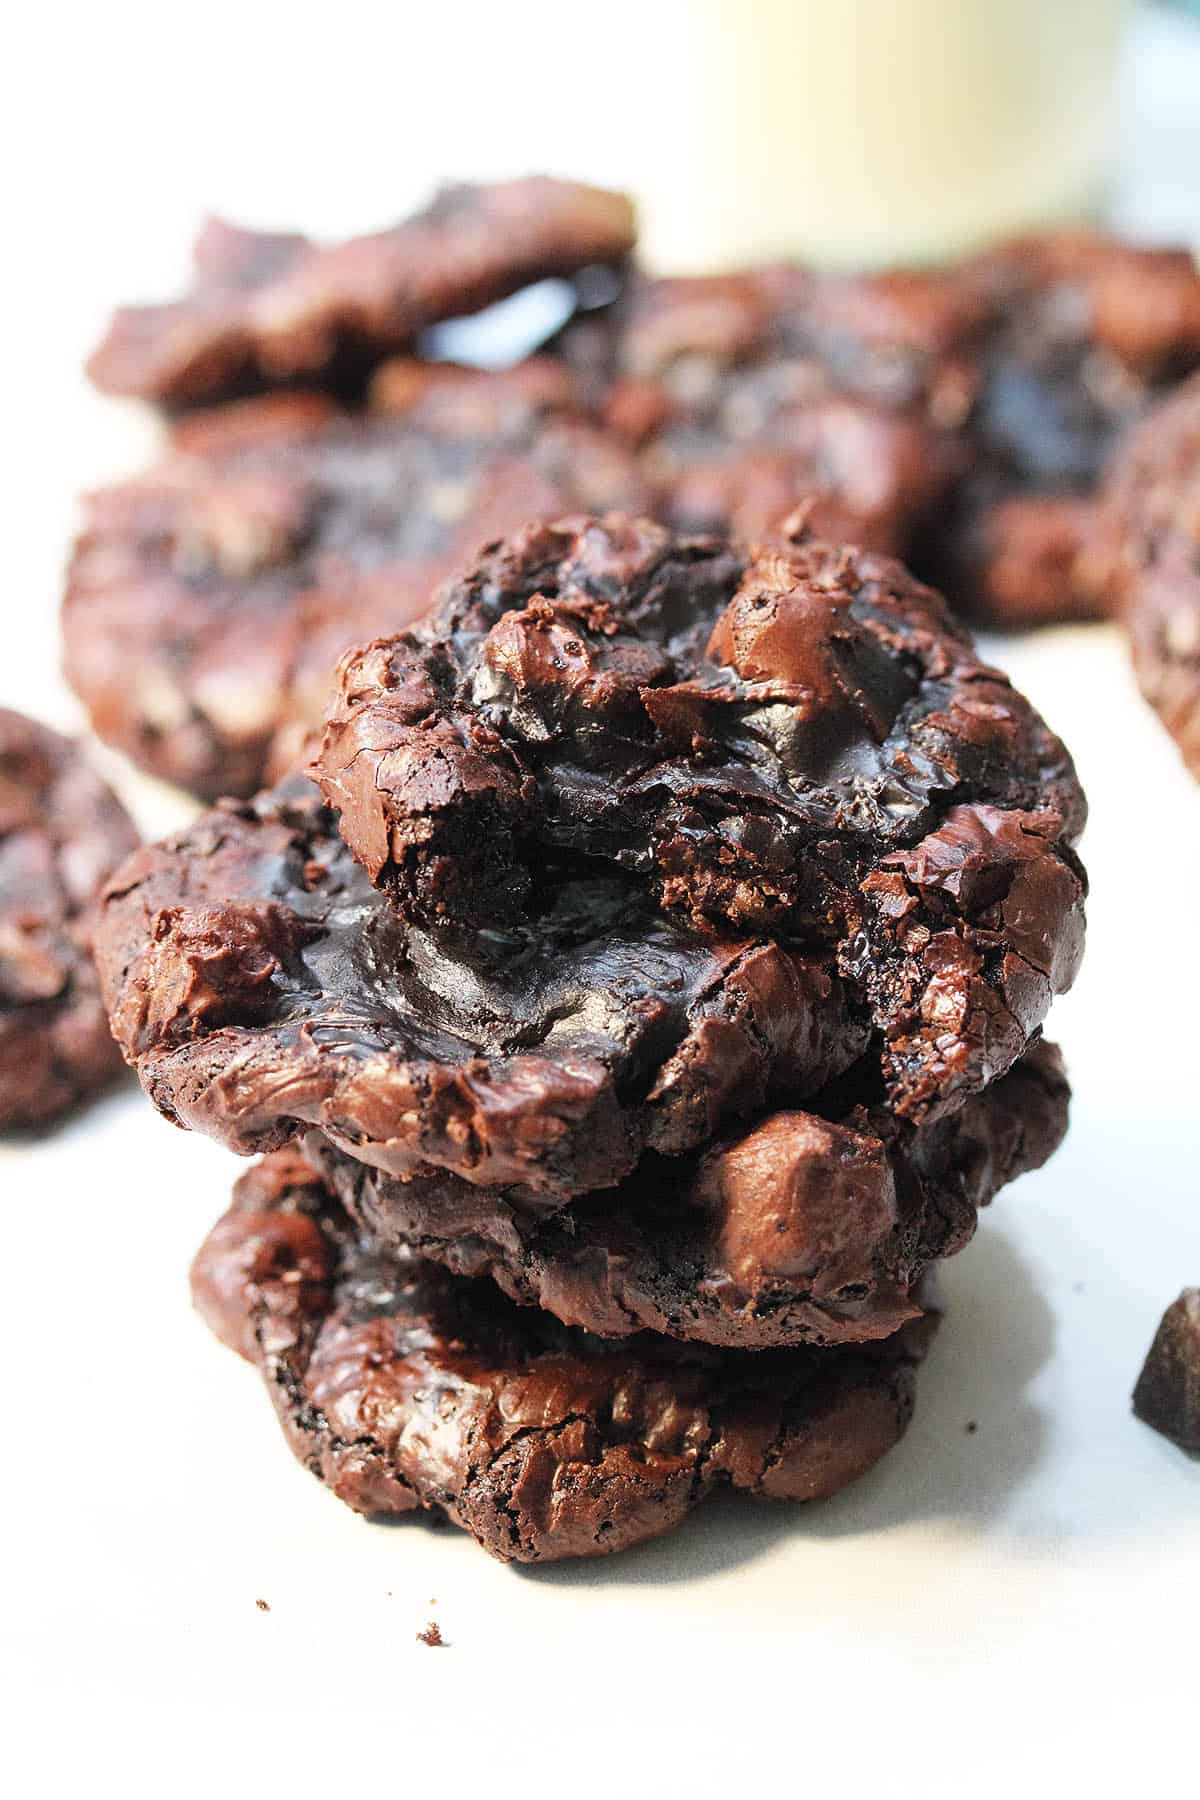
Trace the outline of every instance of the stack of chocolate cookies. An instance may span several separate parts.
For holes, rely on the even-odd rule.
[[[1051,1153],[1066,1127],[1067,1085],[1041,1025],[1082,954],[1084,878],[1074,850],[1085,807],[1068,753],[932,592],[887,555],[813,537],[804,511],[762,546],[613,513],[523,525],[446,580],[422,620],[347,654],[312,768],[249,800],[223,800],[177,837],[134,853],[107,886],[97,946],[113,1032],[161,1112],[244,1153],[261,1153],[194,1265],[195,1298],[218,1334],[259,1367],[295,1453],[352,1506],[371,1515],[440,1509],[499,1558],[529,1561],[614,1551],[669,1528],[716,1486],[798,1501],[826,1496],[870,1467],[903,1433],[934,1317],[927,1272],[970,1239],[980,1205]]]

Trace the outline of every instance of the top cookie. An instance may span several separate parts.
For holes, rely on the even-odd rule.
[[[890,559],[810,540],[755,552],[723,539],[685,537],[616,516],[531,527],[490,551],[452,585],[423,623],[344,658],[339,691],[314,768],[353,853],[410,917],[483,924],[534,910],[547,852],[602,858],[651,877],[665,907],[728,924],[826,935],[844,920],[843,890],[883,857],[916,846],[962,804],[1029,812],[1048,841],[1069,843],[1082,827],[1083,801],[1067,751],[1002,675],[984,665],[939,598]]]
[[[938,597],[890,559],[813,541],[755,552],[716,538],[676,538],[662,527],[613,516],[532,527],[487,552],[422,624],[343,659],[340,693],[314,766],[347,845],[410,920],[480,928],[543,913],[570,867],[608,862],[644,878],[664,909],[703,929],[767,931],[819,951],[861,994],[884,1041],[888,1086],[910,1117],[992,1080],[1020,1054],[1075,971],[1082,946],[1083,877],[1070,846],[1084,823],[1084,801],[1067,750],[1001,674],[983,664]]]
[[[572,182],[533,177],[495,185],[446,187],[425,211],[388,230],[322,248],[299,235],[252,232],[213,220],[202,231],[194,250],[195,279],[191,291],[178,302],[120,309],[87,366],[93,382],[107,392],[142,397],[173,406],[190,405],[300,380],[344,390],[359,387],[366,373],[386,354],[409,347],[424,328],[446,318],[474,312],[539,278],[570,275],[591,264],[617,261],[636,241],[633,208],[626,196]]]
[[[136,830],[121,805],[66,738],[15,712],[0,708],[0,1128],[42,1126],[115,1076],[121,1058],[110,1035],[90,954],[92,905],[99,884],[136,842]]]

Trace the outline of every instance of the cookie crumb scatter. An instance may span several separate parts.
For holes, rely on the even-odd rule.
[[[262,1598],[258,1598],[255,1603],[258,1610],[265,1613],[270,1612],[270,1607],[268,1602]]]
[[[442,1636],[439,1625],[436,1621],[430,1621],[424,1629],[416,1634],[417,1640],[430,1647],[445,1647],[445,1641]]]

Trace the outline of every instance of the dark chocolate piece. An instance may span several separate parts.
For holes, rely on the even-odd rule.
[[[1186,1450],[1200,1454],[1200,1288],[1189,1288],[1168,1308],[1161,1321],[1133,1393],[1133,1408],[1139,1418]]]
[[[643,886],[616,872],[562,880],[538,918],[509,928],[454,933],[407,927],[354,862],[312,787],[300,781],[248,804],[223,803],[181,834],[130,859],[109,884],[96,948],[116,1037],[160,1111],[244,1151],[277,1148],[311,1124],[348,1152],[396,1175],[441,1167],[478,1184],[527,1187],[544,1207],[621,1180],[647,1150],[676,1155],[703,1144],[729,1119],[752,1114],[771,1102],[814,1095],[858,1060],[868,1044],[868,1021],[829,966],[759,936],[697,937],[658,910]]]
[[[647,493],[630,455],[582,419],[568,372],[548,360],[496,373],[396,361],[376,376],[374,417],[349,417],[318,395],[278,395],[192,416],[176,428],[171,453],[149,474],[93,495],[71,567],[63,615],[67,675],[101,736],[153,773],[207,797],[249,793],[295,764],[328,703],[338,656],[351,645],[400,628],[427,608],[437,583],[490,540],[528,522],[579,508],[640,507]]]
[[[522,1194],[472,1186],[442,1172],[398,1181],[345,1156],[311,1133],[304,1149],[340,1201],[380,1246],[433,1260],[462,1276],[490,1275],[513,1300],[547,1309],[567,1324],[613,1338],[644,1330],[741,1349],[866,1341],[887,1336],[919,1312],[917,1286],[928,1265],[959,1250],[973,1234],[977,1213],[1008,1182],[1045,1162],[1067,1129],[1068,1090],[1057,1051],[1040,1043],[1008,1073],[949,1119],[912,1133],[879,1108],[855,1108],[839,1122],[801,1111],[775,1112],[738,1139],[712,1147],[696,1160],[647,1159],[616,1189],[584,1197],[554,1216],[531,1211]]]
[[[239,1181],[233,1206],[202,1247],[192,1271],[195,1301],[217,1336],[260,1368],[289,1443],[299,1459],[353,1509],[375,1516],[439,1509],[500,1560],[530,1562],[615,1552],[672,1528],[715,1487],[733,1487],[761,1497],[799,1501],[827,1497],[867,1470],[900,1438],[912,1413],[914,1369],[935,1318],[931,1313],[885,1343],[851,1350],[710,1351],[645,1334],[616,1344],[564,1327],[542,1311],[512,1306],[491,1283],[458,1279],[425,1262],[388,1256],[356,1235],[344,1213],[296,1153],[284,1151],[255,1166]]]
[[[633,207],[625,196],[571,182],[537,177],[487,186],[445,188],[425,211],[389,230],[323,248],[298,235],[254,232],[211,219],[194,246],[194,285],[177,303],[120,309],[88,365],[94,383],[109,393],[136,395],[174,406],[204,403],[297,381],[352,391],[384,356],[411,347],[424,328],[448,318],[472,313],[540,278],[572,275],[592,264],[617,262],[631,250],[635,235]]]
[[[886,1040],[885,1077],[901,1110],[916,1114],[991,1080],[1017,1058],[1073,976],[1082,946],[1083,877],[1070,847],[1083,824],[1084,802],[1067,751],[1000,673],[984,665],[939,598],[888,558],[813,542],[753,552],[721,539],[674,537],[661,527],[613,518],[531,528],[485,554],[418,627],[347,657],[315,769],[352,851],[407,917],[477,926],[538,913],[550,857],[584,855],[630,869],[653,885],[664,907],[701,925],[789,934],[823,950],[862,994]]]
[[[119,802],[69,740],[16,712],[0,708],[0,1129],[41,1127],[114,1079],[121,1059],[110,1033],[91,956],[92,907],[99,885],[138,840],[134,826]]]

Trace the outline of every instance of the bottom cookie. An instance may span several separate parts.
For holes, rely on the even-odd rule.
[[[645,1334],[616,1343],[562,1325],[545,1312],[511,1304],[492,1283],[453,1276],[427,1262],[384,1253],[362,1237],[299,1152],[284,1150],[264,1159],[240,1178],[231,1208],[203,1244],[191,1271],[195,1303],[218,1337],[260,1368],[293,1452],[348,1505],[370,1516],[439,1509],[500,1560],[529,1562],[611,1553],[668,1530],[710,1492],[723,1485],[767,1498],[805,1500],[827,1497],[866,1471],[899,1440],[912,1414],[915,1371],[937,1318],[929,1311],[886,1342],[852,1349],[714,1350]]]

